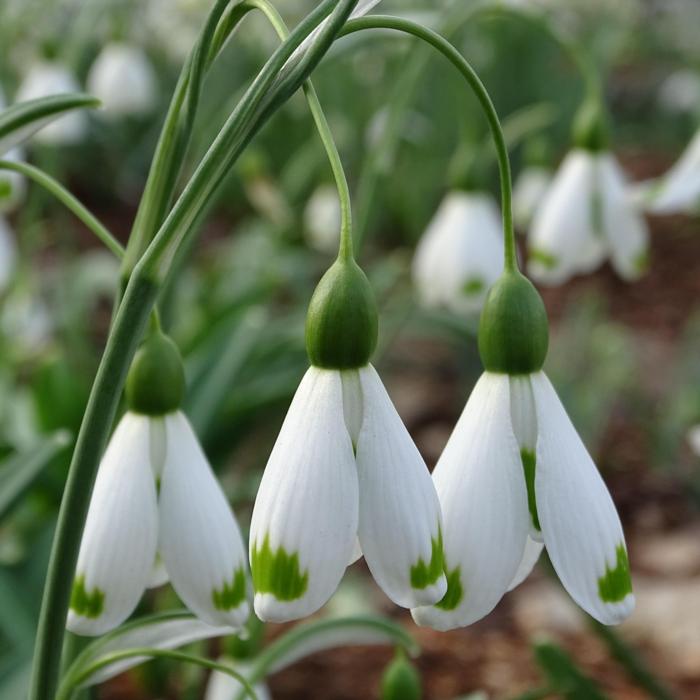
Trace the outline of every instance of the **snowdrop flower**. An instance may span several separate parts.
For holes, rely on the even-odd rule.
[[[249,613],[244,545],[236,521],[188,421],[179,409],[184,389],[184,375],[179,354],[172,340],[154,330],[134,358],[127,382],[127,401],[129,408],[115,430],[100,465],[85,526],[76,571],[67,626],[75,634],[100,635],[119,625],[132,613],[146,588],[171,580],[174,589],[190,610],[206,623],[241,628]]]
[[[513,217],[515,225],[520,229],[527,229],[539,204],[544,197],[552,181],[552,174],[547,167],[536,166],[530,166],[523,169],[513,185]]]
[[[30,68],[23,81],[16,96],[17,102],[59,94],[73,93],[80,92],[80,88],[74,76],[61,64],[51,61],[41,61],[36,63]],[[80,141],[85,135],[87,131],[87,119],[84,113],[75,111],[47,125],[36,134],[35,138],[38,142],[54,145],[74,144]]]
[[[536,280],[546,284],[560,284],[576,274],[591,272],[609,257],[614,268],[624,280],[636,280],[646,270],[648,255],[648,230],[643,217],[634,207],[630,201],[626,179],[614,156],[609,150],[600,125],[591,120],[601,120],[600,114],[590,118],[589,105],[585,105],[580,114],[588,120],[576,119],[588,128],[577,128],[576,148],[567,155],[554,177],[552,184],[535,213],[528,239],[529,260],[528,271]]]
[[[678,160],[664,176],[659,180],[644,187],[643,196],[647,211],[655,214],[696,213],[700,207],[700,129],[695,135]]]
[[[114,42],[106,45],[94,62],[88,74],[87,83],[88,91],[100,99],[107,115],[145,115],[154,107],[157,94],[157,82],[153,68],[146,54],[138,47],[122,43]]]
[[[502,224],[498,210],[491,196],[480,192],[453,191],[445,197],[418,244],[413,261],[412,274],[421,301],[427,306],[444,306],[460,313],[478,314],[484,302],[488,289],[498,278],[503,268]]]
[[[0,291],[5,289],[10,279],[15,268],[16,252],[16,246],[12,230],[5,218],[0,215]]]
[[[437,605],[417,608],[411,612],[417,623],[443,630],[474,623],[492,610],[504,594],[527,576],[544,546],[563,585],[580,606],[603,624],[620,623],[634,607],[626,545],[617,512],[601,477],[542,368],[547,348],[547,318],[541,299],[529,281],[516,271],[507,271],[490,292],[480,321],[479,350],[486,370],[477,383],[433,473],[443,513],[444,556],[449,591]]]
[[[332,185],[320,185],[312,194],[304,210],[304,229],[309,245],[320,252],[331,253],[337,250],[339,242],[339,233],[341,218],[340,204],[337,189]]]
[[[351,258],[339,257],[322,279],[312,299],[307,320],[307,349],[311,363],[297,390],[267,464],[253,510],[250,538],[250,557],[257,615],[264,620],[282,622],[311,614],[323,606],[336,589],[348,564],[360,556],[357,541],[376,582],[396,604],[406,607],[436,603],[446,591],[442,557],[441,517],[437,497],[427,469],[369,359],[377,341],[377,315],[371,289],[363,272]]]

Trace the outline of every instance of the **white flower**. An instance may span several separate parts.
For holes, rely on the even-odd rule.
[[[648,211],[655,214],[696,213],[700,207],[700,129],[688,145],[679,159],[662,178],[649,184],[642,183],[642,191],[643,201]]]
[[[0,291],[4,290],[10,279],[15,268],[16,252],[16,246],[12,230],[5,218],[0,215]]]
[[[304,229],[308,243],[316,250],[326,253],[333,253],[337,251],[340,239],[341,213],[340,204],[337,189],[332,185],[320,185],[312,194],[304,210]]]
[[[147,55],[138,47],[121,43],[113,42],[104,47],[90,69],[87,80],[87,90],[101,100],[103,107],[108,115],[140,115],[148,113],[154,106],[157,94],[157,83],[155,74]]]
[[[162,584],[169,577],[175,590],[190,610],[206,623],[240,628],[246,622],[248,611],[245,553],[241,535],[230,508],[184,413],[177,411],[157,418],[128,411],[117,426],[99,468],[81,544],[67,625],[76,634],[100,635],[121,624],[133,612],[146,587]]]
[[[523,169],[516,180],[513,189],[513,202],[512,206],[514,223],[519,229],[525,229],[531,222],[533,216],[539,204],[544,197],[552,181],[552,173],[546,168],[538,166],[531,166]]]
[[[42,61],[36,63],[30,68],[23,81],[16,96],[18,102],[54,95],[80,92],[80,87],[75,78],[64,66],[56,62]],[[75,111],[64,116],[41,129],[35,136],[36,141],[48,144],[57,145],[78,143],[85,136],[87,129],[87,117],[82,111]]]
[[[696,456],[700,457],[700,425],[695,425],[688,431],[687,438],[689,444],[692,451]]]
[[[457,312],[478,314],[483,304],[488,290],[500,275],[503,268],[503,235],[499,212],[491,196],[485,193],[460,192],[454,191],[446,196],[419,242],[414,257],[412,271],[414,282],[423,303],[428,306],[445,306]]]
[[[605,625],[619,623],[632,611],[634,604],[624,538],[618,515],[605,485],[544,372],[515,377],[485,372],[477,383],[433,474],[443,512],[445,569],[448,577],[448,593],[436,606],[413,609],[415,622],[442,630],[468,625],[488,614],[506,592],[526,577],[544,545],[563,585],[578,604]]]
[[[254,507],[250,535],[250,558],[255,592],[255,611],[261,619],[280,622],[314,613],[333,595],[348,564],[358,558],[357,539],[373,576],[385,593],[397,604],[406,607],[431,604],[443,597],[446,587],[442,563],[442,541],[440,511],[437,496],[426,467],[372,365],[358,369],[341,371],[310,367],[299,385],[266,467]]]
[[[535,213],[528,240],[529,255],[528,270],[532,277],[545,284],[559,284],[576,274],[594,271],[608,256],[618,275],[627,280],[635,280],[645,271],[648,253],[648,231],[643,217],[631,204],[624,175],[613,155],[608,152],[595,153],[576,148],[566,157],[555,176],[551,186]]]
[[[681,69],[672,73],[662,82],[658,94],[658,102],[669,112],[679,114],[697,112],[700,108],[700,77],[696,70],[686,69]]]

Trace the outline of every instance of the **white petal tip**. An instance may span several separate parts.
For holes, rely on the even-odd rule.
[[[447,581],[444,574],[433,584],[429,585],[421,589],[412,588],[412,595],[413,601],[412,606],[431,606],[440,601],[445,595],[447,591]]]
[[[601,610],[600,608],[589,612],[596,620],[605,625],[618,625],[625,621],[633,612],[636,604],[636,599],[633,593],[629,593],[623,600],[617,603],[607,603]]]
[[[411,610],[411,614],[414,621],[418,626],[429,627],[441,632],[447,631],[465,626],[453,613],[441,610],[434,606],[421,606]]]
[[[267,593],[256,593],[254,601],[254,609],[256,614],[259,619],[266,622],[281,623],[292,621],[305,617],[317,611],[320,606],[316,607],[310,605],[308,600],[299,599],[294,601],[280,601],[273,594]]]
[[[117,627],[119,623],[113,624],[103,616],[99,618],[92,618],[86,617],[77,613],[71,609],[68,614],[66,629],[74,634],[82,636],[100,636],[108,632]]]

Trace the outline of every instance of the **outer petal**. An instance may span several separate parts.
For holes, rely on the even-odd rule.
[[[119,625],[133,612],[149,580],[156,552],[158,530],[156,489],[149,463],[149,418],[127,412],[118,425],[101,462],[92,496],[80,550],[67,626],[75,634],[100,635]]]
[[[535,213],[528,240],[529,257],[528,270],[535,279],[545,284],[560,284],[577,272],[590,271],[602,262],[605,252],[603,240],[597,232],[593,215],[596,189],[596,156],[581,150],[574,150],[564,160],[554,178],[551,186]]]
[[[440,505],[428,469],[399,416],[374,368],[370,365],[359,371],[363,397],[364,416],[357,447],[357,466],[359,482],[359,538],[363,554],[372,574],[385,593],[397,604],[406,607],[435,604],[443,597],[447,589],[443,566]]]
[[[552,174],[547,168],[532,166],[526,168],[520,173],[514,185],[513,194],[513,216],[515,224],[520,228],[526,228],[530,223],[534,214],[552,182]]]
[[[508,588],[509,592],[519,585],[529,576],[538,560],[544,547],[544,543],[535,540],[528,536],[522,558],[515,575]]]
[[[247,584],[245,553],[241,535],[228,503],[185,415],[179,411],[165,417],[166,439],[166,454],[159,499],[160,521],[160,553],[174,588],[190,610],[205,622],[214,625],[242,626],[248,617]]]
[[[635,209],[630,201],[625,177],[615,159],[610,153],[599,156],[599,179],[601,196],[603,229],[610,251],[612,265],[621,277],[628,280],[636,279],[645,272],[648,261],[648,229],[643,216]]]
[[[0,216],[0,291],[6,287],[11,277],[15,267],[16,254],[16,245],[13,237],[14,235],[11,228],[4,217]]]
[[[632,612],[634,604],[623,532],[615,507],[604,483],[546,376],[541,372],[531,376],[535,400],[539,432],[535,486],[539,517],[545,542],[551,561],[563,584],[577,603],[596,619],[605,624],[619,623]]]
[[[484,373],[477,383],[438,463],[433,475],[443,512],[445,564],[448,580],[448,592],[436,606],[415,608],[412,612],[415,622],[442,630],[471,624],[491,611],[511,584],[523,556],[529,524],[526,489],[518,446],[511,424],[509,379],[507,375]]]
[[[342,380],[340,372],[311,367],[306,373],[294,397],[262,478],[252,516],[250,540],[250,557],[255,590],[255,611],[262,620],[285,621],[309,615],[319,609],[333,594],[351,557],[356,539],[358,519],[358,483],[352,445],[343,414]]]

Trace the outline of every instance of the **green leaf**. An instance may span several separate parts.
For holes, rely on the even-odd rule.
[[[66,681],[72,686],[71,679],[80,677],[86,669],[99,664],[100,660],[129,649],[145,647],[151,647],[162,650],[173,649],[193,642],[215,637],[226,636],[233,633],[232,628],[225,626],[212,626],[204,623],[186,611],[174,611],[138,619],[121,627],[91,643],[74,661],[65,675]],[[116,660],[94,672],[81,682],[80,687],[88,687],[105,681],[123,672],[148,660],[148,656],[136,656]]]
[[[71,443],[70,433],[62,430],[57,432],[34,448],[23,453],[13,456],[0,466],[0,521],[30,487],[35,480],[57,455]]]
[[[43,127],[70,111],[83,108],[96,108],[100,103],[98,99],[86,94],[62,94],[18,103],[0,112],[0,156],[27,139]]]
[[[534,649],[537,662],[544,672],[550,685],[560,695],[567,700],[608,700],[595,681],[584,674],[564,650],[554,644],[546,642],[536,643]]]

